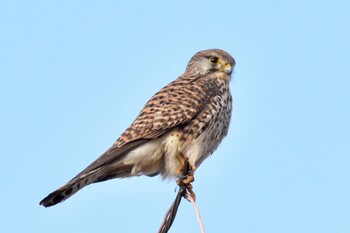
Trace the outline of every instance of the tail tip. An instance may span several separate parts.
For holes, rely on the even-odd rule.
[[[41,205],[45,207],[49,207],[57,204],[63,201],[66,198],[60,193],[58,193],[58,194],[54,192],[54,193],[49,194],[47,197],[40,201],[39,205]]]

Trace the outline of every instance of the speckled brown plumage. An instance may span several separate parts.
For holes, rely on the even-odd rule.
[[[185,73],[155,94],[146,104],[132,124],[105,153],[65,185],[49,195],[39,203],[45,206],[54,205],[66,199],[86,185],[114,178],[119,178],[142,175],[152,176],[160,174],[165,178],[172,178],[178,176],[178,168],[180,164],[178,158],[179,154],[183,155],[193,167],[198,167],[218,146],[227,133],[231,116],[232,100],[229,88],[231,73],[235,63],[234,59],[224,50],[212,49],[199,52],[192,57],[187,66]]]

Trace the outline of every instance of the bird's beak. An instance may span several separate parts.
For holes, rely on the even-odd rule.
[[[232,72],[232,65],[228,63],[223,66],[223,71],[228,74],[231,74]]]

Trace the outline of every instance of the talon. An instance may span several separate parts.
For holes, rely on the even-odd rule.
[[[187,177],[186,176],[184,180],[183,178],[183,183],[186,185],[188,185],[195,180],[193,175],[189,174]]]
[[[194,171],[195,173],[196,168],[195,166],[191,166],[189,167],[189,171],[187,175],[187,177],[186,175],[183,179],[184,184],[188,184],[194,181],[195,180],[194,175]]]

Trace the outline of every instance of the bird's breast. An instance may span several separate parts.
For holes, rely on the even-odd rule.
[[[195,165],[198,167],[208,156],[214,152],[223,139],[227,134],[231,117],[232,103],[232,98],[228,89],[222,93],[222,95],[215,96],[208,104],[205,110],[185,126],[183,134],[186,139],[184,143],[180,146],[179,151],[183,153],[188,158],[190,163]]]

